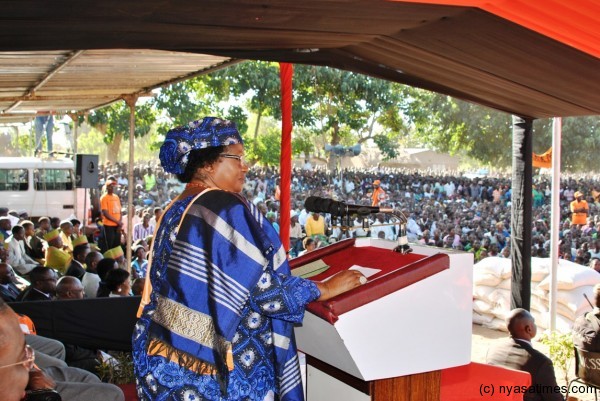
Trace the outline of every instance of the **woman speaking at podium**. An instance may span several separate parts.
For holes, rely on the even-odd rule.
[[[293,334],[293,325],[302,321],[306,304],[316,299],[325,300],[360,285],[362,275],[355,271],[344,271],[325,283],[317,283],[290,275],[286,254],[274,229],[253,205],[240,195],[248,168],[245,159],[242,139],[234,123],[213,116],[168,131],[159,155],[162,167],[187,185],[183,193],[170,204],[159,222],[150,258],[148,278],[133,339],[133,355],[139,397],[145,400],[303,400],[301,378]]]

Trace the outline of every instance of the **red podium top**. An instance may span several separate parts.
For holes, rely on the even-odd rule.
[[[442,253],[428,256],[413,253],[405,255],[386,249],[371,246],[355,247],[355,239],[348,239],[318,250],[292,260],[290,264],[292,269],[320,259],[331,268],[310,279],[317,281],[321,281],[341,271],[356,265],[373,268],[382,270],[369,278],[366,284],[356,288],[324,302],[313,302],[308,305],[307,310],[332,324],[336,322],[341,314],[357,308],[449,268],[450,262],[448,255]]]

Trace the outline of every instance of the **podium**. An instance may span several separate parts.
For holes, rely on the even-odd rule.
[[[426,400],[439,401],[441,369],[470,364],[472,320],[472,279],[473,255],[444,249],[413,245],[413,252],[406,255],[394,252],[395,242],[377,239],[362,238],[346,240],[312,252],[291,261],[292,270],[317,262],[330,266],[327,270],[310,279],[319,281],[355,265],[382,270],[369,278],[366,284],[324,302],[314,302],[308,305],[303,323],[295,331],[298,348],[307,355],[307,382],[306,397],[307,401]]]

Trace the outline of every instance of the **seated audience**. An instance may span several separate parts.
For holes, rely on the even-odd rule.
[[[146,279],[142,277],[139,277],[133,281],[131,288],[132,294],[135,296],[141,296],[145,285],[145,281]]]
[[[578,317],[575,321],[572,329],[573,335],[573,342],[574,346],[585,351],[596,352],[600,352],[600,284],[596,284],[593,289],[594,293],[594,301],[595,307],[592,311]]]
[[[65,343],[66,356],[65,360],[69,366],[80,368],[97,375],[100,364],[99,350],[72,344]],[[82,284],[76,277],[68,276],[63,276],[57,283],[57,300],[78,300],[84,298],[84,289]]]
[[[132,253],[133,259],[131,266],[132,274],[134,278],[142,278],[146,276],[146,271],[148,263],[146,256],[146,251],[142,245],[138,245],[132,249]]]
[[[111,258],[104,257],[104,258],[100,260],[97,266],[97,272],[100,279],[97,292],[94,297],[97,297],[99,293],[106,294],[107,297],[110,292],[106,286],[106,277],[109,271],[116,269],[118,266],[115,260]]]
[[[110,297],[131,296],[131,288],[130,273],[126,270],[119,268],[111,270],[107,273],[104,281],[105,285],[99,289],[97,297]]]
[[[31,347],[27,346],[16,315],[4,302],[0,300],[0,368],[2,372],[0,376],[0,385],[3,401],[21,401],[25,395],[25,390],[40,390],[44,389],[57,391],[64,401],[88,401],[92,400],[115,401],[124,401],[124,394],[118,387],[111,384],[103,383],[95,376],[88,372],[77,368],[52,366],[40,369],[34,365],[35,353]]]
[[[82,281],[85,272],[86,272],[84,267],[86,256],[90,252],[90,248],[87,242],[80,244],[74,246],[73,253],[73,258],[65,274],[66,275],[75,277]],[[73,243],[79,240],[79,238],[85,238],[85,236],[76,238]]]
[[[21,293],[21,290],[17,287],[16,282],[16,277],[14,272],[12,268],[9,264],[5,263],[0,263],[0,296],[4,301],[9,302],[15,302]]]
[[[552,361],[545,355],[533,348],[531,341],[537,334],[537,328],[533,316],[524,309],[518,308],[511,311],[507,320],[507,325],[510,335],[509,339],[503,340],[489,349],[486,358],[488,364],[501,366],[530,373],[532,380],[532,387],[524,396],[524,401],[551,400],[565,400],[560,392],[556,380]]]
[[[21,298],[18,300],[25,301],[52,300],[55,295],[57,278],[54,270],[42,266],[38,266],[32,270],[29,275],[31,284],[22,294]]]
[[[103,258],[103,256],[100,252],[96,251],[92,251],[88,253],[85,259],[86,269],[85,273],[81,281],[83,285],[86,298],[95,298],[98,291],[98,289],[101,279],[98,274],[97,267],[99,263]]]
[[[12,235],[5,241],[8,245],[8,262],[20,275],[26,275],[39,264],[36,261],[26,254],[24,241],[25,239],[25,229],[20,225],[15,225],[12,229]]]

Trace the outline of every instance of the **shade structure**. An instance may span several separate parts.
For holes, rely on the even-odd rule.
[[[311,0],[300,2],[289,0],[246,1],[242,0],[138,0],[126,1],[56,0],[50,6],[42,0],[20,1],[4,1],[0,26],[0,52],[97,50],[104,49],[147,49],[215,55],[226,58],[266,60],[331,66],[428,89],[525,117],[571,116],[600,114],[600,42],[597,30],[600,6],[593,0],[486,0],[425,1],[418,2],[371,0]],[[0,112],[14,105],[17,95],[0,93]],[[11,75],[3,75],[0,64],[0,88],[11,79]]]

